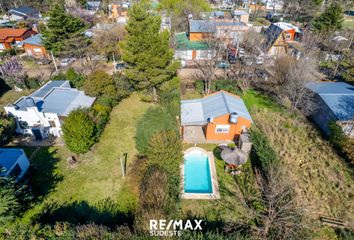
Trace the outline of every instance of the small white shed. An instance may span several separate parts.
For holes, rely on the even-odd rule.
[[[12,176],[16,178],[16,180],[18,180],[23,177],[23,176],[27,171],[30,165],[29,161],[23,149],[17,148],[0,148],[0,168],[2,168],[2,172],[0,172],[0,176]]]

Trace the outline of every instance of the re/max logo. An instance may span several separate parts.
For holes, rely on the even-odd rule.
[[[202,230],[202,226],[201,225],[203,220],[192,220],[194,221],[188,220],[185,221],[181,220],[168,220],[170,221],[164,220],[150,220],[150,230],[195,230]]]

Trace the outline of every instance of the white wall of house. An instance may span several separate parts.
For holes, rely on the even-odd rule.
[[[37,126],[41,126],[43,129],[42,135],[43,133],[46,137],[49,133],[55,136],[61,136],[61,124],[58,115],[55,113],[44,113],[38,111],[37,107],[27,107],[27,111],[23,110],[19,110],[14,107],[16,106],[4,106],[5,110],[7,114],[13,115],[17,120],[17,125],[16,132],[23,134],[28,134],[33,135],[33,134],[30,128]],[[18,122],[22,122],[27,122],[29,129],[23,129]]]
[[[24,20],[24,17],[19,16],[11,14],[10,19],[8,20],[13,21],[19,21]]]

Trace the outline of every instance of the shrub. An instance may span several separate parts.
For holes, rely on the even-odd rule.
[[[252,129],[250,134],[253,144],[253,146],[251,154],[252,159],[254,160],[256,165],[261,168],[261,170],[266,174],[271,167],[275,167],[279,164],[279,160],[276,153],[270,145],[270,144],[267,138],[260,130],[256,129]]]
[[[88,76],[86,80],[85,80],[83,84],[83,88],[86,94],[97,97],[104,96],[108,96],[114,98],[116,98],[116,94],[117,92],[114,80],[113,80],[112,76],[101,70],[97,70]]]
[[[14,118],[6,115],[2,113],[0,113],[0,146],[8,142],[9,140],[13,135],[15,131],[16,124]]]
[[[69,68],[66,73],[66,79],[70,81],[71,85],[76,88],[81,88],[85,79],[85,76],[76,72],[73,68]]]
[[[70,150],[74,153],[79,154],[87,152],[90,148],[95,142],[96,138],[95,130],[96,130],[95,124],[88,114],[87,110],[83,109],[79,109],[70,113],[64,121],[63,127],[62,127],[64,135],[63,135],[65,143]]]
[[[66,74],[60,71],[60,72],[50,77],[50,80],[65,80],[67,79]]]
[[[126,77],[118,75],[116,75],[113,77],[115,82],[116,88],[116,97],[119,101],[120,100],[129,96],[133,90],[133,88],[130,82]]]
[[[349,138],[344,134],[342,129],[335,121],[329,123],[329,127],[330,133],[329,140],[332,144],[334,148],[346,158],[348,159],[351,164],[353,164],[354,162],[354,140]]]

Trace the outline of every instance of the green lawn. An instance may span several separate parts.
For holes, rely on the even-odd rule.
[[[32,92],[31,91],[27,91],[17,92],[13,90],[10,90],[3,93],[0,93],[0,112],[3,112],[4,110],[4,105],[5,107],[8,103],[12,103],[14,102],[19,98],[22,96],[28,95]]]
[[[46,204],[53,204],[58,208],[69,209],[76,207],[88,212],[87,207],[97,208],[103,201],[111,200],[118,205],[120,211],[127,211],[134,207],[137,199],[136,194],[129,185],[129,177],[123,178],[121,173],[120,160],[124,152],[128,153],[128,160],[127,164],[129,168],[137,152],[135,148],[135,138],[136,123],[142,116],[149,106],[149,104],[142,102],[137,94],[133,94],[132,96],[124,100],[112,110],[110,120],[100,138],[100,140],[88,153],[78,157],[78,163],[76,167],[70,168],[66,160],[72,154],[63,146],[55,146],[47,148],[42,148],[32,160],[31,164],[33,171],[32,180],[35,193],[45,196],[43,200],[27,212],[23,221],[30,221],[32,217],[43,212]]]

